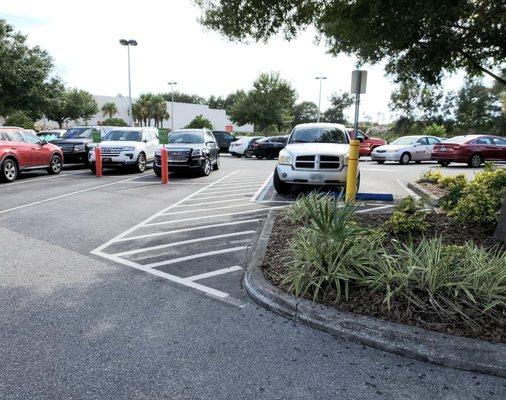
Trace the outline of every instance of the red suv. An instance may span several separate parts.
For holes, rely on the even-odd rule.
[[[359,130],[357,135],[354,134],[353,128],[350,132],[350,137],[354,138],[360,141],[359,156],[370,156],[372,151],[377,147],[388,144],[385,140],[380,138],[371,137]]]
[[[434,145],[432,155],[432,160],[436,160],[441,166],[447,166],[451,162],[466,163],[471,167],[479,167],[485,161],[506,161],[506,138],[488,135],[464,135],[454,137],[443,141]]]
[[[48,143],[35,135],[20,128],[9,128],[0,127],[0,180],[10,182],[15,180],[19,172],[40,169],[45,169],[51,174],[60,174],[63,163],[63,155],[61,149],[54,145]]]

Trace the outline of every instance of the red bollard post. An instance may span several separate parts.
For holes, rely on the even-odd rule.
[[[161,172],[162,184],[167,184],[169,180],[168,163],[168,154],[167,150],[164,146],[161,150]]]
[[[102,175],[102,161],[101,148],[97,145],[95,148],[95,163],[96,175],[97,177],[101,177]]]

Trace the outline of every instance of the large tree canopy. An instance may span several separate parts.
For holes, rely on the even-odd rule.
[[[402,80],[417,77],[430,84],[439,83],[444,72],[465,68],[469,74],[489,73],[502,83],[506,83],[503,78],[493,74],[493,70],[499,68],[506,61],[506,13],[503,0],[455,0],[451,1],[431,0],[294,0],[275,1],[255,0],[194,0],[204,11],[201,21],[205,26],[219,31],[231,39],[242,40],[248,39],[265,40],[282,31],[288,40],[310,25],[315,26],[319,34],[326,40],[331,54],[347,53],[357,55],[361,62],[376,63],[385,59],[387,71],[396,75]]]
[[[98,111],[98,107],[96,102],[91,94],[83,90],[74,89],[66,90],[61,83],[55,82],[51,94],[51,98],[48,99],[45,109],[45,113],[48,119],[58,122],[61,129],[63,124],[71,120],[76,121],[80,119],[87,120],[93,117]]]

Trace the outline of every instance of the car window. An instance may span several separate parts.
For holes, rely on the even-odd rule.
[[[105,135],[103,139],[106,141],[135,141],[140,142],[142,139],[142,132],[140,131],[124,130],[116,129],[118,130],[112,130],[110,131]]]
[[[224,138],[227,140],[235,140],[235,137],[231,134],[227,132],[225,133],[224,134]]]
[[[331,127],[296,127],[292,132],[290,139],[290,143],[329,143],[348,144],[348,136],[344,132],[337,128]]]
[[[422,138],[418,139],[416,143],[419,144],[423,145],[427,145],[428,143],[427,138],[423,137],[425,138]]]
[[[428,137],[427,140],[428,140],[428,144],[431,145],[435,144],[440,142],[441,141],[437,138],[433,137]]]
[[[365,138],[364,134],[360,131],[358,131],[356,135],[357,140],[358,139],[362,138],[360,139],[365,139]]]
[[[213,132],[214,137],[218,140],[219,140],[223,138],[223,133],[221,132]]]
[[[25,132],[22,134],[25,141],[25,142],[35,144],[39,144],[41,143],[41,139],[32,133]]]
[[[495,145],[503,147],[504,146],[506,146],[506,139],[502,138],[499,138],[497,137],[492,139]]]
[[[21,134],[21,132],[14,130],[10,130],[6,131],[3,131],[7,139],[6,140],[14,142],[24,142],[24,140]]]
[[[491,138],[487,137],[480,137],[470,142],[473,144],[486,145],[493,144],[491,140]]]

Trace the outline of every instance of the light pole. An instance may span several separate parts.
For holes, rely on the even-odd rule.
[[[319,77],[315,77],[315,79],[319,80],[319,94],[318,109],[318,113],[317,122],[320,122],[321,106],[321,102],[322,84],[322,80],[326,80],[328,78],[324,76],[317,76]]]
[[[170,85],[171,85],[171,118],[170,116],[171,122],[171,133],[174,129],[174,85],[177,85],[177,82],[173,81],[167,83]]]
[[[120,44],[124,46],[127,46],[128,60],[128,80],[129,102],[129,125],[133,127],[132,101],[131,92],[131,81],[130,60],[130,46],[137,46],[137,43],[138,44],[136,40],[132,40],[120,39]]]

